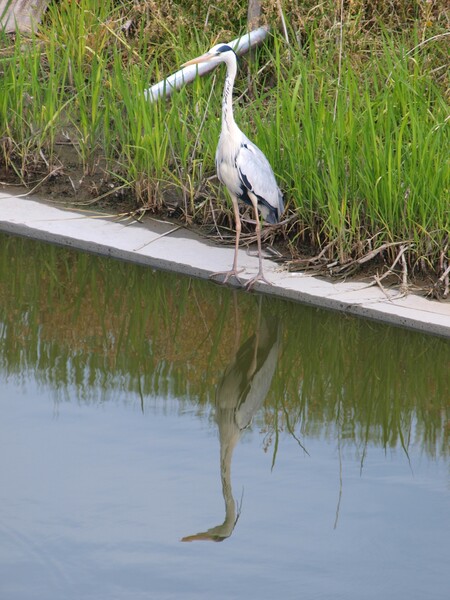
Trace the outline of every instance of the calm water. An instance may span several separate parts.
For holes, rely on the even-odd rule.
[[[1,600],[198,599],[447,599],[450,586],[450,488],[449,455],[450,341],[224,289],[205,283],[19,239],[0,236],[0,596]]]

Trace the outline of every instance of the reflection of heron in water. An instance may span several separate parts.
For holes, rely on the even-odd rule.
[[[251,423],[253,417],[262,405],[268,393],[277,363],[279,346],[279,327],[278,320],[272,316],[268,317],[261,315],[261,304],[258,313],[258,320],[255,333],[240,347],[232,361],[225,371],[216,391],[216,410],[215,417],[219,430],[222,491],[225,503],[225,519],[223,523],[200,533],[182,538],[184,542],[197,540],[222,541],[232,534],[239,515],[232,493],[231,476],[231,462],[234,449],[244,431]]]

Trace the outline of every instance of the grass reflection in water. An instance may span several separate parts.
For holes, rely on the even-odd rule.
[[[270,337],[273,349],[266,347],[266,355],[276,356],[263,384],[261,396],[245,405],[243,389],[235,389],[241,409],[247,411],[264,435],[265,445],[276,459],[280,431],[288,430],[307,449],[308,436],[330,436],[357,449],[362,462],[368,442],[387,448],[401,445],[406,452],[413,442],[430,456],[448,455],[448,417],[450,346],[448,340],[423,335],[289,303],[228,290],[210,284],[136,266],[21,239],[0,236],[0,368],[3,377],[20,378],[31,371],[39,382],[56,390],[56,402],[65,401],[68,386],[75,386],[79,402],[112,401],[119,389],[138,394],[144,411],[150,397],[175,397],[183,404],[195,405],[199,413],[217,400],[216,416],[221,440],[225,434],[220,412],[236,411],[219,398],[234,367],[255,368],[241,357],[253,342],[254,359],[261,340]],[[229,438],[229,453],[236,442],[232,440],[234,433]]]

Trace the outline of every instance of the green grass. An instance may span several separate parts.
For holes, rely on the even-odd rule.
[[[323,15],[304,26],[302,47],[293,42],[289,47],[276,31],[251,61],[252,91],[249,95],[244,68],[236,86],[236,121],[268,156],[283,190],[290,214],[296,215],[286,235],[294,255],[305,248],[314,255],[327,246],[326,261],[345,265],[388,243],[384,258],[391,264],[398,251],[398,244],[406,244],[409,267],[439,276],[447,259],[450,222],[449,110],[441,74],[445,61],[440,47],[450,39],[441,37],[410,52],[423,38],[418,29],[410,28],[406,35],[380,30],[376,39],[344,33],[344,46],[320,30]],[[81,1],[52,5],[39,34],[26,39],[17,34],[14,43],[0,33],[0,164],[30,188],[45,177],[71,173],[60,148],[72,148],[76,164],[87,175],[101,177],[129,190],[141,205],[157,211],[164,203],[168,187],[178,190],[186,220],[209,221],[211,202],[225,208],[226,196],[210,176],[214,174],[214,153],[220,129],[220,102],[224,73],[217,72],[172,95],[171,99],[148,104],[142,91],[174,71],[183,61],[204,51],[214,42],[214,32],[197,28],[193,36],[184,24],[158,22],[162,33],[156,44],[151,35],[152,15],[136,19],[132,37],[120,29],[128,15],[125,3]],[[349,32],[357,17],[348,20]],[[362,53],[363,41],[370,45]],[[234,38],[238,31],[221,39]],[[358,51],[350,50],[358,41]]]
[[[270,159],[284,178],[292,208],[297,211],[302,224],[302,235],[309,237],[309,242],[319,247],[333,240],[335,255],[343,261],[378,244],[402,241],[413,245],[415,256],[427,256],[431,248],[443,250],[448,236],[450,222],[449,201],[449,111],[442,92],[425,70],[420,53],[404,60],[406,49],[400,47],[396,52],[386,40],[379,51],[376,64],[359,73],[344,58],[339,88],[336,83],[336,73],[330,72],[331,56],[315,54],[314,63],[308,63],[301,54],[295,56],[287,70],[280,57],[281,43],[278,39],[272,61],[277,67],[277,84],[275,98],[277,119],[269,119],[264,127],[265,147],[273,149]],[[263,124],[256,114],[257,128],[263,130]]]

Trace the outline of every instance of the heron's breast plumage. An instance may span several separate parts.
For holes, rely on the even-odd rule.
[[[267,159],[260,149],[255,145],[236,127],[236,131],[231,133],[223,129],[220,136],[216,154],[216,166],[219,179],[227,188],[232,195],[234,195],[247,204],[252,204],[252,200],[256,199],[259,210],[264,219],[270,223],[278,222],[284,207],[281,193],[278,187],[271,167]]]
[[[218,177],[222,184],[228,189],[230,193],[239,197],[241,190],[241,182],[236,167],[236,157],[239,147],[231,140],[230,136],[223,135],[222,131],[219,141],[216,153],[216,168]]]

